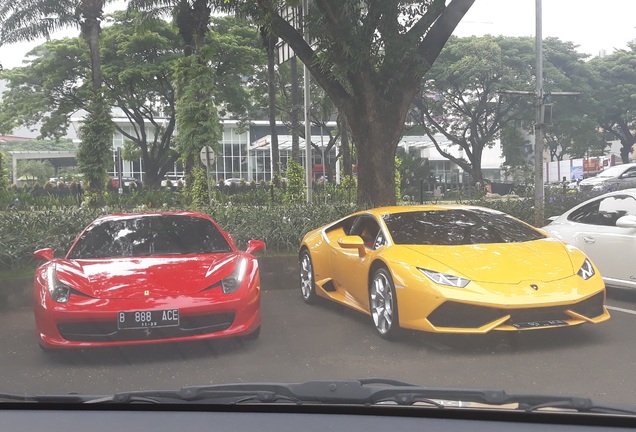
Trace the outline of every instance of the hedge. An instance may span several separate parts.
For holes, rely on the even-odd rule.
[[[335,203],[281,205],[273,204],[259,206],[222,204],[195,209],[208,214],[233,236],[242,249],[251,238],[266,241],[268,252],[291,253],[296,251],[301,237],[310,230],[357,211],[358,207],[350,203],[334,202]],[[99,215],[122,211],[116,207],[96,209],[73,207],[59,207],[59,208],[0,211],[0,271],[29,264],[32,260],[31,255],[34,250],[45,247],[52,247],[58,256],[66,252],[74,239],[85,226]],[[497,209],[527,222],[532,223],[533,199],[526,197],[513,197],[494,200],[487,198],[462,202]],[[559,189],[546,191],[545,218],[561,214],[575,205],[597,194],[571,191],[567,192]],[[157,206],[162,210],[177,210],[182,208],[166,204]],[[134,208],[133,212],[146,211],[152,207],[144,205]],[[154,195],[147,203],[160,203]]]

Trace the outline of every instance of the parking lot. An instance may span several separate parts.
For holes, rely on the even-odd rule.
[[[608,298],[612,319],[604,324],[518,333],[497,333],[484,336],[450,336],[408,332],[396,341],[386,341],[376,335],[368,317],[333,304],[323,302],[314,306],[305,305],[292,282],[264,289],[262,299],[263,331],[257,341],[228,340],[45,353],[37,346],[31,309],[27,306],[0,313],[0,339],[4,346],[0,353],[2,391],[39,394],[68,392],[99,393],[146,389],[168,388],[213,383],[260,381],[302,381],[318,379],[343,379],[373,377],[387,377],[430,386],[481,387],[500,388],[512,392],[575,394],[614,403],[636,400],[635,356],[636,294],[610,291]]]

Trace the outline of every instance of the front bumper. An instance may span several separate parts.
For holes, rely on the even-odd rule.
[[[433,331],[451,333],[486,333],[492,330],[512,331],[533,330],[549,327],[559,327],[575,325],[586,323],[599,323],[606,320],[610,317],[604,305],[604,291],[571,305],[561,305],[538,307],[508,308],[473,305],[449,301],[445,302],[428,316],[427,320]]]
[[[49,298],[35,303],[34,310],[39,343],[46,348],[114,346],[121,345],[132,345],[208,339],[248,335],[258,329],[261,323],[260,308],[260,289],[257,282],[246,291],[240,290],[233,294],[226,295],[221,292],[204,292],[194,296],[179,296],[154,299],[97,299],[80,296],[74,296],[65,304],[56,303]],[[141,329],[118,329],[118,313],[122,311],[166,310],[179,309],[179,326],[161,327],[149,327]]]
[[[530,289],[526,283],[508,287],[498,284],[479,284],[470,289],[453,288],[443,289],[415,289],[406,287],[397,290],[400,327],[411,329],[441,333],[472,334],[483,334],[493,331],[520,331],[571,326],[587,323],[597,324],[609,319],[610,315],[605,307],[605,286],[598,272],[592,279],[585,281],[576,276],[544,284],[536,291]]]

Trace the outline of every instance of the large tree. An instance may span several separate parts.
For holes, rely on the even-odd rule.
[[[119,109],[129,121],[129,125],[116,124],[118,130],[142,158],[146,184],[151,187],[159,186],[162,178],[172,167],[177,157],[173,137],[176,121],[174,74],[175,65],[183,59],[181,52],[182,44],[175,27],[162,20],[148,21],[144,27],[136,28],[134,15],[119,12],[114,14],[112,25],[104,29],[102,39],[104,90],[108,103]],[[67,131],[71,115],[80,109],[87,109],[90,91],[85,75],[88,59],[78,40],[73,38],[49,41],[31,51],[32,60],[27,66],[3,72],[8,81],[8,90],[0,106],[0,130],[10,130],[19,126],[41,124],[40,132],[45,137],[57,139]],[[263,58],[255,39],[256,33],[254,29],[231,17],[216,18],[214,27],[203,50],[213,67],[204,67],[208,73],[216,71],[208,87],[217,89],[208,100],[216,102],[215,108],[245,116],[252,108],[252,86],[246,77],[254,76],[255,65]],[[217,119],[210,124],[220,140],[220,126]],[[203,117],[191,128],[196,130],[211,119]],[[190,85],[195,90],[205,88],[202,82],[196,81]],[[90,152],[85,161],[91,162]],[[187,137],[188,129],[181,131]]]
[[[104,67],[104,80],[109,102],[120,110],[129,121],[129,125],[116,124],[116,128],[131,145],[142,161],[145,185],[151,188],[159,188],[165,173],[172,169],[178,156],[174,148],[173,136],[176,122],[175,95],[173,80],[173,69],[177,61],[181,56],[181,42],[175,28],[165,21],[156,20],[142,28],[135,28],[134,17],[123,11],[114,15],[114,24],[104,30],[102,47]]]
[[[606,144],[602,142],[602,135],[599,130],[593,114],[595,105],[593,87],[594,74],[587,61],[588,55],[578,52],[574,43],[551,37],[544,40],[544,84],[547,92],[556,92],[561,91],[581,93],[577,96],[548,96],[546,102],[553,104],[551,123],[544,125],[544,134],[546,142],[546,146],[550,153],[551,160],[561,160],[566,157],[582,157],[590,153],[602,152]]]
[[[630,43],[628,49],[618,50],[610,55],[593,59],[590,64],[597,74],[594,83],[594,98],[597,104],[595,112],[596,119],[600,127],[612,138],[621,142],[621,158],[624,163],[629,162],[629,158],[636,140],[636,43]]]
[[[100,46],[101,23],[103,19],[104,5],[113,0],[68,0],[64,1],[48,0],[32,0],[26,1],[0,0],[0,45],[35,40],[42,37],[49,39],[54,32],[63,28],[70,27],[80,28],[82,38],[89,48],[93,90],[97,91],[101,88],[102,80]]]
[[[202,51],[209,31],[212,12],[226,6],[226,0],[129,0],[128,11],[143,12],[142,16],[149,20],[171,15],[183,42],[183,52],[185,56],[176,66],[175,80],[177,87],[177,104],[179,108],[177,123],[180,134],[177,139],[180,153],[189,178],[188,185],[192,185],[191,171],[196,162],[196,156],[203,145],[216,145],[220,137],[221,128],[218,110],[212,100],[213,85],[215,80],[214,73],[208,66],[206,58]]]
[[[114,24],[103,30],[102,49],[104,58],[103,73],[105,103],[99,107],[91,96],[90,85],[84,73],[89,60],[76,38],[53,40],[32,50],[30,64],[4,72],[9,89],[0,105],[0,128],[10,129],[19,126],[41,125],[41,137],[57,139],[66,133],[72,115],[80,110],[90,111],[82,126],[84,133],[93,133],[85,129],[91,117],[92,106],[110,115],[110,106],[118,108],[130,120],[130,128],[119,124],[113,126],[140,151],[146,175],[146,182],[151,186],[157,186],[165,173],[172,165],[177,156],[171,147],[175,121],[174,94],[172,83],[172,69],[180,51],[181,44],[174,29],[163,21],[155,21],[152,26],[142,32],[136,32],[130,18],[124,12],[115,16]],[[111,166],[112,144],[102,149],[93,145],[94,139],[80,148],[78,154],[80,165],[96,170],[98,165]],[[112,129],[108,125],[108,142],[112,143]]]
[[[313,42],[307,43],[299,30],[282,18],[279,8],[280,2],[272,0],[257,0],[265,19],[275,34],[287,42],[346,118],[358,151],[358,202],[362,204],[386,205],[395,203],[395,156],[398,143],[401,138],[408,109],[423,77],[428,71],[457,25],[475,0],[388,1],[384,0],[316,0],[311,2],[306,27]]]
[[[514,119],[529,102],[529,98],[515,97],[502,97],[499,91],[507,89],[526,90],[531,83],[532,75],[522,58],[531,58],[533,46],[524,39],[507,40],[507,44],[514,43],[514,49],[504,47],[501,38],[487,36],[483,37],[455,38],[450,40],[423,81],[421,90],[414,100],[414,108],[411,112],[413,121],[421,125],[440,153],[470,174],[473,183],[483,182],[481,164],[483,150],[494,143],[505,123]],[[447,141],[463,150],[463,157],[455,156],[437,141],[440,134]]]
[[[473,182],[482,181],[481,160],[483,150],[500,138],[508,161],[523,164],[527,161],[526,144],[517,139],[516,129],[532,132],[534,121],[533,89],[534,85],[534,40],[526,38],[484,36],[486,37],[451,38],[422,84],[422,90],[414,100],[413,120],[422,125],[441,153],[471,175]],[[544,129],[548,149],[552,158],[561,160],[565,155],[580,155],[599,145],[600,136],[589,113],[592,109],[590,80],[593,75],[585,62],[586,56],[578,52],[572,43],[548,37],[544,42],[544,87],[547,93],[546,103],[552,103],[553,113],[551,121]],[[440,146],[436,139],[440,134],[447,141],[463,150],[463,157],[458,157]],[[578,97],[549,95],[561,91],[580,93]],[[527,95],[510,94],[511,91],[527,91]],[[501,133],[506,127],[510,129],[502,138]],[[516,150],[524,150],[522,155]]]
[[[57,30],[67,27],[80,28],[82,40],[86,43],[89,51],[91,84],[92,94],[88,97],[92,101],[88,108],[96,112],[90,112],[80,133],[81,142],[79,154],[86,155],[94,151],[101,155],[107,151],[113,143],[109,134],[112,128],[109,109],[103,109],[106,103],[101,92],[102,84],[102,76],[100,46],[101,25],[104,7],[110,0],[32,0],[26,1],[0,0],[0,44],[34,40],[41,37],[49,38]],[[98,205],[105,187],[105,179],[106,165],[99,166],[93,162],[102,158],[95,153],[91,164],[79,164],[88,181],[88,190],[97,194],[95,201]]]

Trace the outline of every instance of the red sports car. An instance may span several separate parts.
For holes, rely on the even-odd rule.
[[[51,248],[35,251],[34,257],[45,262],[36,271],[34,283],[34,310],[39,343],[44,348],[101,346],[194,340],[234,336],[258,337],[260,329],[260,281],[257,259],[251,254],[264,249],[265,243],[251,239],[245,252],[237,250],[231,237],[206,215],[193,212],[160,212],[139,214],[118,214],[101,217],[92,222],[78,237],[64,258],[55,258]]]

